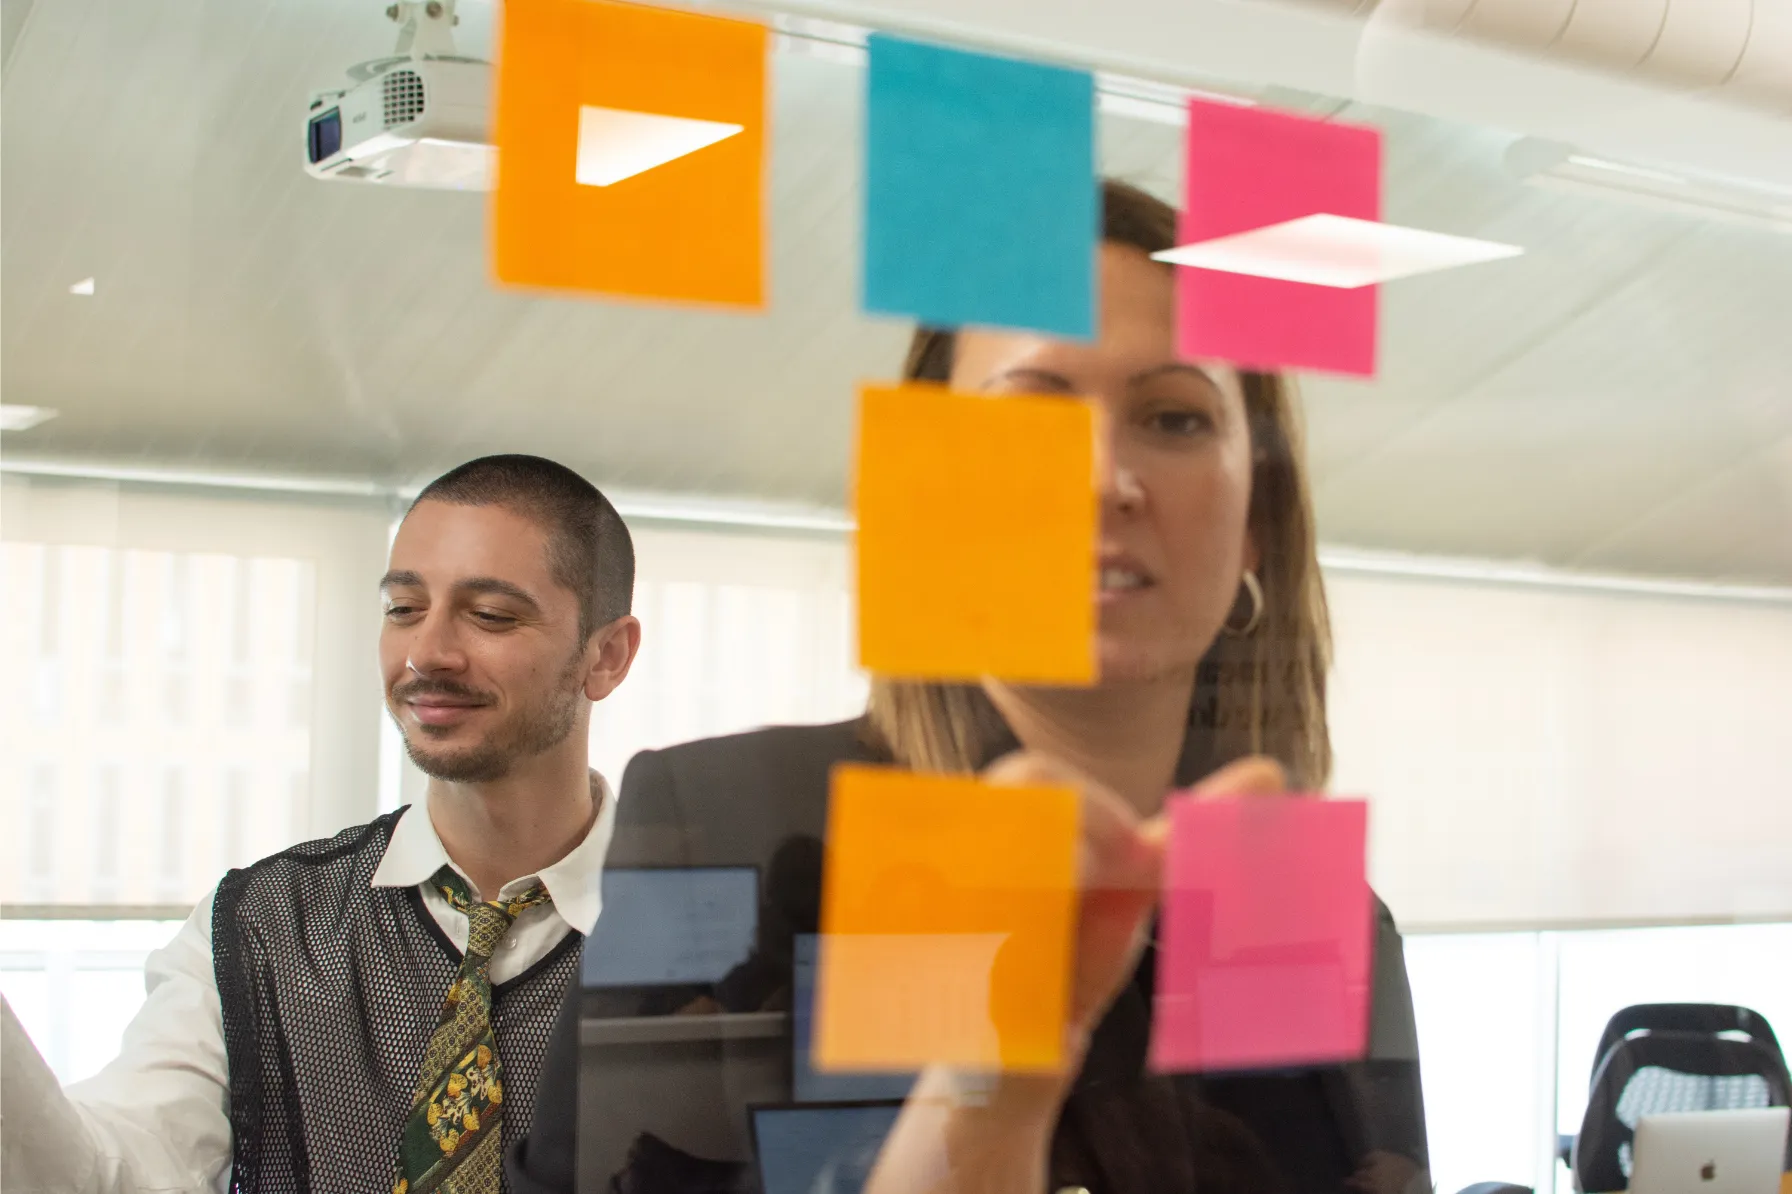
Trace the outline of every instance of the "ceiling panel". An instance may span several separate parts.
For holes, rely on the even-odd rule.
[[[335,83],[349,64],[389,52],[394,34],[374,0],[36,0],[25,12],[8,5],[0,233],[0,385],[8,402],[56,407],[60,418],[6,441],[6,454],[411,481],[476,453],[525,449],[557,456],[606,485],[829,504],[843,501],[853,384],[894,374],[907,339],[903,323],[857,313],[861,70],[830,58],[781,53],[774,70],[769,311],[747,315],[497,291],[486,278],[483,198],[315,182],[300,169],[302,119],[310,90]],[[1322,533],[1342,544],[1792,583],[1792,353],[1783,295],[1792,273],[1792,238],[1521,186],[1500,165],[1511,134],[1259,87],[1271,102],[1387,129],[1387,217],[1403,224],[1521,244],[1526,257],[1384,286],[1380,376],[1373,382],[1304,377]],[[1135,118],[1102,117],[1103,167],[1173,199],[1180,192],[1181,129]],[[463,48],[481,53],[489,38],[490,6],[464,0]],[[93,298],[69,295],[70,283],[95,276]]]

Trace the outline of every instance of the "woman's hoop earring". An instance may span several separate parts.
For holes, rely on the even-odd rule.
[[[1246,569],[1242,574],[1241,580],[1243,588],[1249,596],[1251,603],[1251,609],[1248,619],[1241,625],[1235,625],[1230,615],[1222,627],[1222,631],[1229,636],[1239,638],[1250,637],[1260,625],[1265,607],[1265,597],[1260,581],[1252,570]]]

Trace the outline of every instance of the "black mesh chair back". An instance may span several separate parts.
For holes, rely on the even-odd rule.
[[[1715,1036],[1726,1033],[1743,1035],[1768,1049],[1770,1053],[1784,1061],[1783,1052],[1768,1021],[1753,1009],[1732,1005],[1684,1003],[1639,1004],[1625,1008],[1610,1018],[1594,1055],[1594,1076],[1610,1050],[1620,1041],[1638,1032],[1684,1032]]]
[[[1792,1082],[1782,1058],[1762,1044],[1692,1032],[1662,1031],[1621,1039],[1605,1056],[1594,1076],[1587,1111],[1573,1149],[1572,1166],[1576,1188],[1588,1194],[1607,1194],[1628,1189],[1635,1129],[1644,1116],[1663,1113],[1792,1106]]]

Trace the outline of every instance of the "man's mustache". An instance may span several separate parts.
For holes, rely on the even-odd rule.
[[[490,694],[449,680],[416,678],[393,686],[392,697],[395,701],[404,702],[422,696],[435,696],[481,704],[491,704],[493,700]]]

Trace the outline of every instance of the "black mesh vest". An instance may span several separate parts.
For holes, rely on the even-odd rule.
[[[302,844],[225,876],[216,895],[211,936],[228,1059],[233,1156],[232,1190],[249,1194],[390,1194],[398,1138],[425,1047],[462,957],[424,907],[419,889],[370,887],[402,809],[324,840]],[[504,1144],[527,1132],[551,1024],[578,963],[580,934],[571,931],[539,964],[494,989],[493,1028],[505,1069]]]

